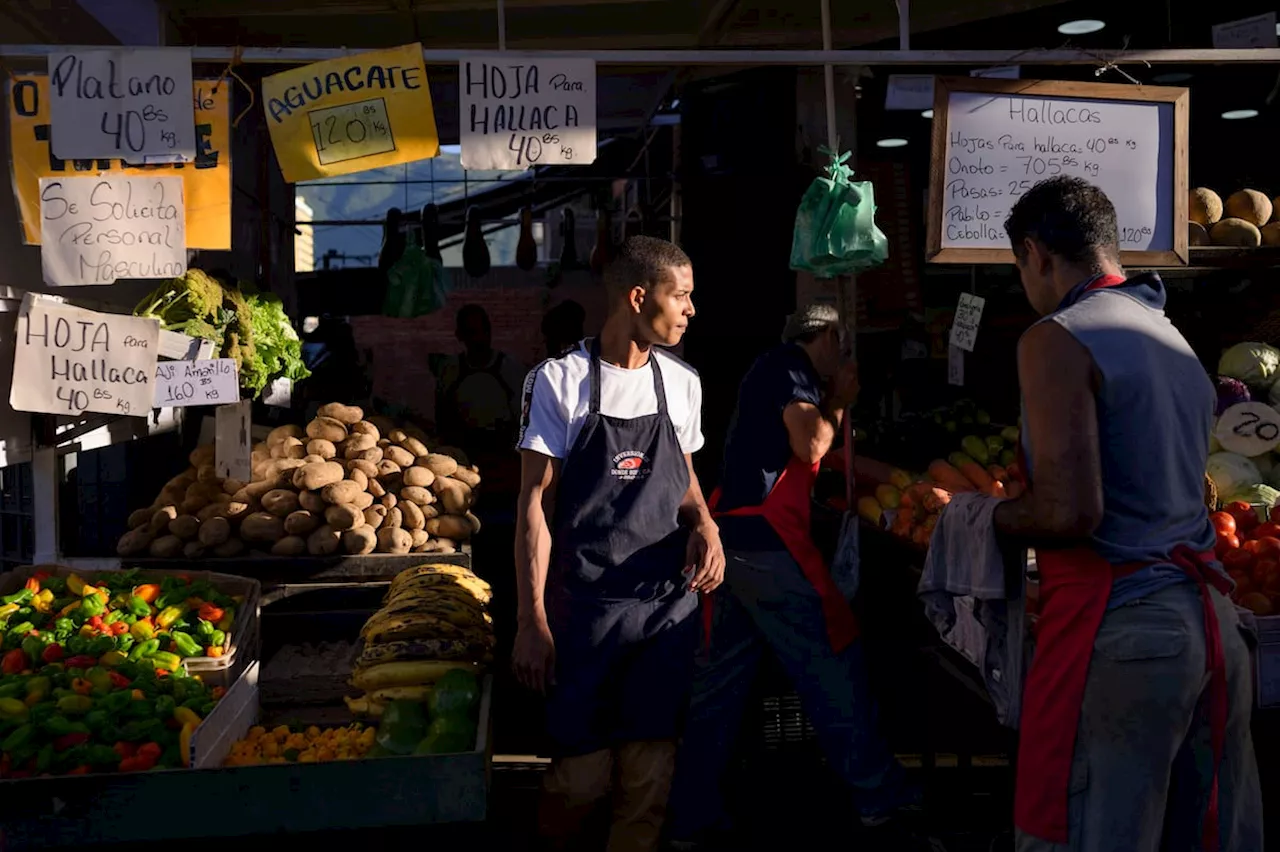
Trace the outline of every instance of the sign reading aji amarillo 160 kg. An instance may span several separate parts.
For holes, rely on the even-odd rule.
[[[264,105],[270,136],[285,179],[291,183],[346,174],[434,157],[439,154],[439,143],[421,47],[416,44],[315,63],[267,77],[262,82]]]

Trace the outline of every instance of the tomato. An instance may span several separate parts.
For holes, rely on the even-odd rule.
[[[1280,560],[1280,538],[1259,536],[1254,539],[1258,544],[1258,549],[1259,557],[1268,557]]]
[[[1225,569],[1229,572],[1247,572],[1252,568],[1254,561],[1254,555],[1248,551],[1243,549],[1237,549],[1233,550],[1229,550],[1220,557],[1223,563]]]
[[[1253,536],[1259,538],[1268,537],[1280,539],[1280,523],[1272,522],[1261,523],[1254,531]]]
[[[1241,546],[1239,538],[1233,534],[1218,534],[1216,542],[1215,551],[1216,555],[1220,558],[1226,553]]]
[[[1248,504],[1242,501],[1236,501],[1229,504],[1224,510],[1235,519],[1237,526],[1237,532],[1247,532],[1258,526],[1259,520],[1256,511]]]
[[[1258,559],[1253,569],[1252,574],[1255,587],[1265,590],[1273,590],[1280,591],[1280,562],[1273,558]]]
[[[1232,599],[1238,601],[1240,597],[1250,592],[1255,590],[1255,586],[1251,578],[1243,572],[1235,571],[1228,574],[1235,583],[1235,587],[1231,595]]]
[[[1275,506],[1273,506],[1269,513],[1269,520],[1273,522],[1280,522],[1280,503]]]
[[[1223,511],[1210,514],[1210,519],[1216,532],[1222,534],[1232,534],[1237,532],[1237,524],[1235,519],[1230,513]]]

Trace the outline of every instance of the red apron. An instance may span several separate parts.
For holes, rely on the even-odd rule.
[[[714,511],[720,496],[719,488],[712,493],[709,504],[715,517],[763,517],[782,541],[788,552],[799,565],[805,577],[820,596],[828,637],[834,651],[839,654],[859,636],[859,628],[848,602],[832,578],[821,552],[813,542],[810,525],[811,494],[820,464],[807,465],[793,455],[791,461],[778,478],[763,504],[718,513]],[[713,597],[703,596],[704,632],[709,639],[711,629]]]
[[[1036,560],[1040,578],[1035,652],[1025,684],[1021,714],[1015,802],[1015,825],[1023,832],[1050,842],[1064,844],[1069,842],[1068,796],[1075,742],[1094,641],[1106,611],[1113,579],[1132,573],[1144,565],[1112,565],[1088,547],[1065,550],[1036,551]],[[1197,586],[1203,604],[1206,641],[1206,667],[1210,674],[1209,709],[1214,767],[1214,780],[1202,837],[1203,848],[1212,852],[1219,848],[1217,768],[1222,756],[1228,707],[1225,659],[1210,585],[1226,595],[1231,584],[1209,565],[1213,553],[1196,553],[1183,545],[1172,553],[1169,561],[1184,569]],[[1114,286],[1126,280],[1119,276],[1105,276],[1090,284],[1085,290]],[[1019,458],[1018,470],[1026,472],[1025,460]]]

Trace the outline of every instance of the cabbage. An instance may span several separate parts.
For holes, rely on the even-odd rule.
[[[1251,401],[1251,396],[1246,384],[1236,379],[1224,376],[1217,376],[1216,381],[1217,397],[1216,414],[1220,415],[1233,405],[1244,402]]]
[[[1280,490],[1265,484],[1256,484],[1230,494],[1223,502],[1243,501],[1253,506],[1263,506],[1269,509],[1280,502]]]
[[[1280,368],[1280,350],[1264,343],[1256,342],[1244,342],[1235,345],[1224,351],[1219,362],[1217,373],[1221,376],[1236,379],[1251,387],[1268,388],[1272,385]]]
[[[1232,495],[1248,487],[1263,482],[1263,477],[1256,465],[1246,457],[1228,452],[1218,452],[1209,456],[1206,467],[1206,471],[1220,495]]]

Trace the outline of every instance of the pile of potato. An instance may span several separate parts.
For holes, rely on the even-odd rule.
[[[213,445],[204,445],[191,452],[189,469],[166,484],[154,504],[131,514],[129,530],[117,544],[117,555],[171,558],[235,557],[254,550],[280,556],[387,553],[453,553],[481,527],[471,510],[480,476],[461,451],[445,447],[429,450],[426,435],[411,427],[399,428],[384,418],[365,418],[361,408],[334,403],[320,407],[318,415],[305,429],[294,425],[278,427],[252,450],[253,480],[247,483],[216,476]]]

